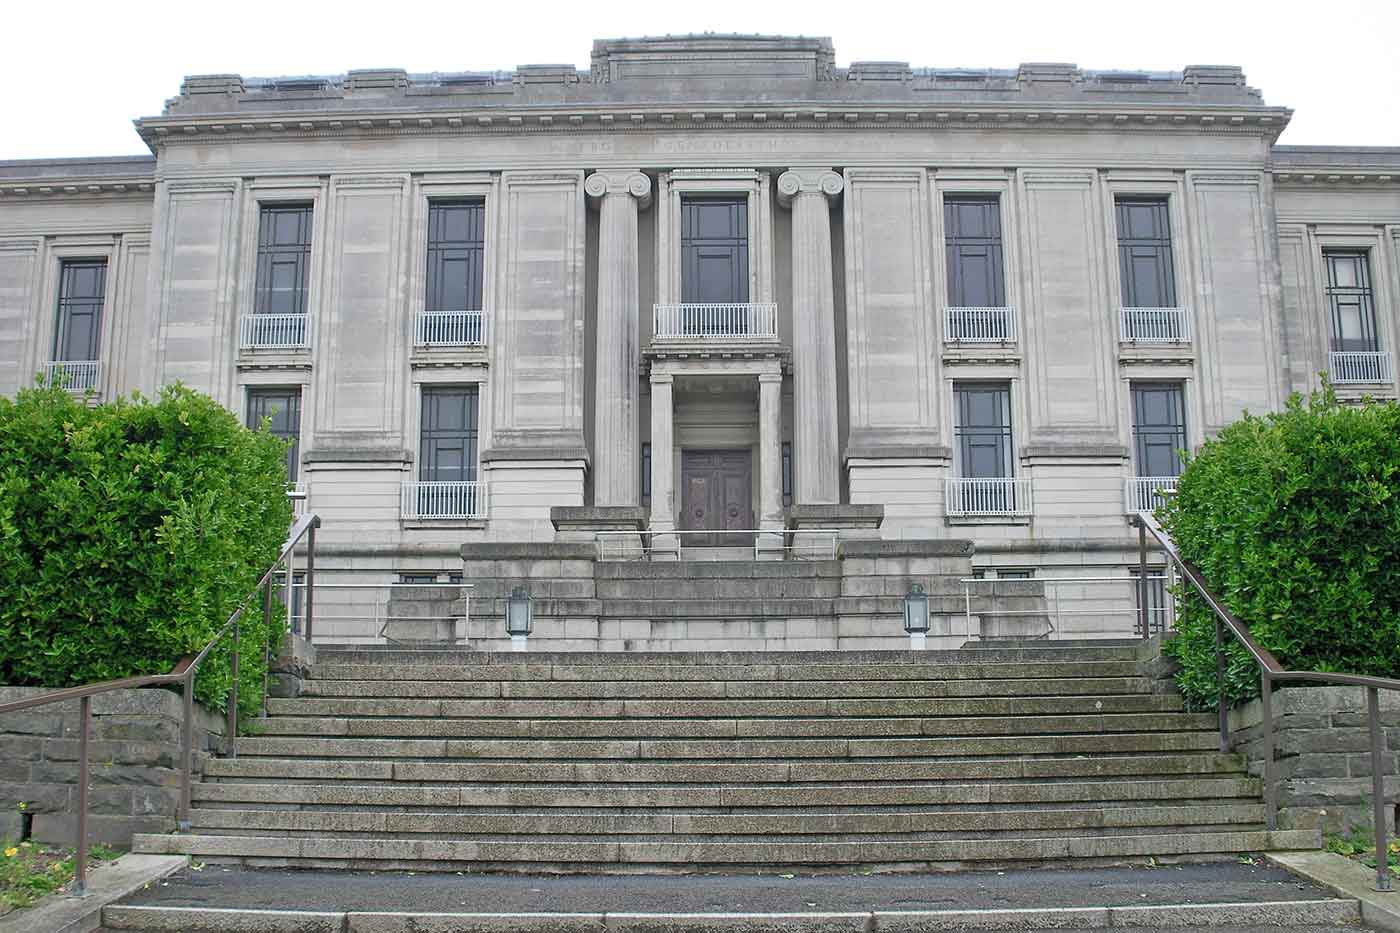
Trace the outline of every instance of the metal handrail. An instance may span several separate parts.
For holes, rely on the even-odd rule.
[[[306,513],[295,522],[278,557],[215,635],[195,655],[183,658],[167,674],[141,675],[65,688],[20,700],[0,704],[0,715],[76,699],[80,701],[79,761],[77,823],[77,851],[75,859],[75,896],[85,896],[88,854],[88,792],[90,780],[89,742],[92,697],[119,690],[150,686],[181,685],[183,697],[183,717],[181,733],[181,787],[177,823],[182,833],[190,830],[191,785],[193,765],[193,684],[200,665],[229,632],[233,633],[231,664],[232,678],[228,701],[226,748],[233,754],[237,727],[238,671],[239,644],[238,623],[250,600],[261,591],[264,599],[264,620],[270,623],[272,582],[279,567],[286,563],[289,571],[298,541],[307,538],[307,582],[313,581],[315,533],[321,522],[319,516]],[[311,636],[311,597],[309,587],[305,603],[308,641]]]
[[[1289,670],[1252,638],[1247,627],[1211,592],[1200,570],[1182,556],[1176,544],[1152,514],[1138,514],[1129,518],[1139,529],[1140,535],[1150,534],[1215,616],[1215,651],[1221,752],[1230,752],[1228,712],[1225,682],[1224,633],[1228,632],[1246,651],[1260,671],[1263,733],[1264,781],[1267,829],[1274,830],[1277,824],[1272,696],[1274,682],[1311,682],[1364,687],[1366,691],[1371,760],[1374,831],[1376,846],[1376,890],[1391,891],[1391,879],[1387,862],[1387,836],[1384,815],[1384,739],[1379,716],[1379,689],[1400,691],[1400,679],[1355,674]]]

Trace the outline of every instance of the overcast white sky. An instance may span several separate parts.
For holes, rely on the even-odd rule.
[[[7,0],[0,32],[0,159],[135,154],[147,151],[130,125],[134,117],[156,114],[186,74],[234,72],[247,76],[342,73],[352,68],[403,67],[411,72],[504,69],[527,63],[588,63],[592,39],[709,31],[831,36],[839,66],[855,60],[906,60],[917,66],[1013,67],[1023,61],[1068,61],[1086,68],[1176,70],[1188,64],[1239,64],[1269,103],[1297,111],[1281,143],[1400,146],[1400,0],[1336,0],[1322,5],[1298,0],[1175,0],[1095,2],[988,0],[937,2],[738,0],[549,2],[540,0],[430,2],[246,0],[236,3]]]

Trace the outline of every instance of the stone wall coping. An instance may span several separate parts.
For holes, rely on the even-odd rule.
[[[1365,687],[1312,685],[1280,687],[1273,694],[1273,710],[1276,723],[1281,716],[1305,714],[1328,714],[1340,712],[1366,712]],[[1231,710],[1230,724],[1232,731],[1262,724],[1262,703],[1256,698],[1244,706]],[[1381,711],[1400,710],[1400,691],[1380,690],[1379,695]]]
[[[566,528],[577,531],[596,530],[640,530],[646,527],[651,512],[648,508],[640,506],[556,506],[550,508],[550,519],[556,531]]]
[[[929,539],[923,540],[912,539],[906,540],[841,541],[841,557],[846,558],[925,557],[960,557],[973,555],[974,549],[973,541],[964,539]]]
[[[884,519],[884,506],[879,504],[798,504],[790,507],[787,511],[788,524],[794,528],[805,527],[819,527],[824,524],[834,527],[849,527],[878,528]]]
[[[590,542],[470,542],[461,545],[460,554],[464,560],[501,560],[558,559],[594,561],[597,556],[597,546]]]

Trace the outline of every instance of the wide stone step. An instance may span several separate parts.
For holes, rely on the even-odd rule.
[[[241,757],[212,759],[205,764],[205,777],[319,781],[458,783],[504,781],[526,783],[789,783],[793,784],[847,782],[998,780],[1020,778],[1070,778],[1240,773],[1244,764],[1238,755],[1200,752],[1145,755],[954,759],[893,759],[730,762],[682,761],[649,762],[605,761],[582,762],[521,759],[485,762]]]
[[[842,595],[842,580],[838,577],[805,576],[774,578],[691,577],[687,578],[601,578],[594,581],[596,597],[603,600],[706,599],[731,600],[762,600],[792,598],[834,598]]]
[[[594,564],[594,577],[598,580],[629,580],[770,579],[813,579],[818,578],[841,579],[843,562],[836,560],[767,561],[740,560],[726,561],[680,561],[604,561]]]
[[[734,738],[929,736],[1027,735],[1209,730],[1217,724],[1213,714],[1167,713],[1088,713],[1080,715],[846,719],[704,719],[560,720],[304,717],[283,716],[259,721],[255,727],[262,736],[324,736],[571,739]]]
[[[835,684],[869,681],[931,683],[955,680],[1067,679],[1072,678],[1136,678],[1139,674],[1137,661],[1113,661],[1043,662],[957,662],[942,664],[779,664],[738,665],[546,664],[523,662],[511,664],[419,664],[319,663],[311,670],[312,681],[403,682],[502,682],[502,686],[521,688],[517,682],[583,682],[609,684],[633,682],[671,684],[683,682],[776,685],[780,682]]]
[[[1120,661],[1141,660],[1145,644],[1137,640],[1080,642],[1042,640],[1019,642],[1001,641],[971,642],[962,648],[945,650],[707,651],[591,652],[532,650],[523,655],[509,651],[492,652],[448,646],[417,646],[409,648],[389,645],[318,646],[317,657],[322,664],[447,665],[484,665],[649,666],[768,666],[772,665],[923,664]]]
[[[1094,835],[1078,832],[1067,836],[1022,838],[915,840],[863,835],[813,841],[664,842],[635,837],[578,841],[545,836],[527,840],[453,840],[392,838],[298,837],[281,835],[139,834],[132,839],[134,852],[184,854],[206,859],[225,859],[255,863],[464,870],[487,865],[506,868],[518,866],[586,867],[600,865],[665,866],[730,865],[739,866],[935,864],[987,861],[1000,863],[1085,858],[1126,858],[1237,853],[1320,846],[1318,831],[1227,830],[1215,832],[1169,832],[1133,835]]]
[[[200,782],[192,786],[192,799],[202,804],[246,804],[263,806],[445,809],[574,808],[578,809],[731,808],[735,807],[796,809],[814,807],[858,808],[920,806],[1043,805],[1079,803],[1137,802],[1147,806],[1172,801],[1257,801],[1262,789],[1259,780],[1244,776],[1207,776],[1184,779],[1119,779],[1107,784],[1097,779],[1083,780],[903,784],[805,783],[798,788],[781,785],[594,785],[499,783],[488,784],[430,785]]]
[[[346,758],[478,759],[601,760],[628,759],[662,760],[685,759],[720,761],[735,759],[956,758],[1020,755],[1085,755],[1136,752],[1206,751],[1218,748],[1218,734],[1208,731],[1001,736],[848,738],[619,740],[487,739],[469,740],[353,737],[345,738],[268,737],[237,739],[239,756]]]
[[[214,832],[236,831],[320,832],[398,835],[751,835],[774,836],[834,834],[1003,833],[1073,829],[1118,829],[1167,826],[1190,827],[1248,824],[1262,829],[1265,808],[1258,803],[1171,806],[1088,807],[1068,809],[1030,809],[822,813],[818,812],[666,813],[520,812],[505,814],[418,811],[410,813],[356,810],[195,809],[191,815],[193,828]]]

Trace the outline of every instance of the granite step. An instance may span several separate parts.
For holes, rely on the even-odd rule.
[[[398,666],[408,664],[503,665],[542,664],[617,666],[741,666],[847,664],[918,664],[1111,661],[1142,660],[1151,646],[1139,640],[1105,640],[1090,642],[1049,640],[974,642],[957,649],[916,651],[906,650],[741,651],[587,652],[531,650],[524,656],[510,651],[490,652],[450,646],[416,646],[409,648],[389,645],[317,646],[318,664],[365,663]]]

